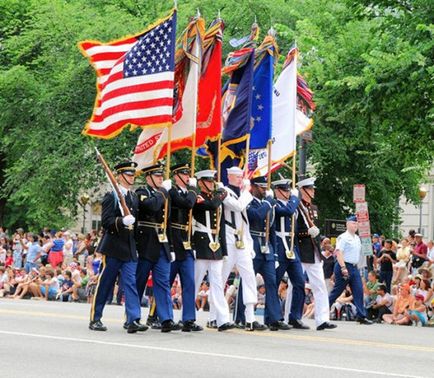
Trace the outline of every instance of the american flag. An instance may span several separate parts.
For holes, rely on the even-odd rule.
[[[125,126],[129,124],[140,126],[164,126],[172,123],[172,119],[176,32],[176,13],[174,10],[170,15],[154,24],[141,34],[105,44],[91,41],[81,42],[79,45],[84,55],[88,57],[97,72],[97,86],[98,92],[92,117],[85,127],[84,134],[101,138],[111,138],[119,134]]]

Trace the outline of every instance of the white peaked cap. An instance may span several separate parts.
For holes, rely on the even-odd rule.
[[[216,171],[214,170],[203,170],[195,173],[195,175],[197,179],[210,178],[214,179],[216,174]]]
[[[242,175],[243,175],[244,171],[240,168],[238,166],[234,166],[232,167],[227,169],[227,174]]]
[[[308,178],[307,178],[300,181],[296,184],[298,188],[307,187],[314,187],[314,185],[316,178],[312,177]]]

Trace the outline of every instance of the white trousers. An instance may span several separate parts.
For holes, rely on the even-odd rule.
[[[307,274],[312,291],[315,303],[315,321],[317,326],[321,324],[330,320],[330,313],[328,296],[328,292],[325,281],[323,269],[323,265],[320,261],[315,263],[302,263],[303,269]]]
[[[330,320],[330,312],[329,307],[328,292],[324,276],[322,262],[317,262],[315,263],[302,263],[303,269],[307,274],[314,298],[315,304],[315,322],[317,326]],[[288,319],[292,298],[292,285],[288,279],[288,284],[287,295],[285,305],[285,319]]]
[[[209,301],[210,309],[214,308],[215,317],[210,319],[217,321],[217,325],[220,326],[225,323],[229,322],[229,308],[224,295],[224,286],[222,276],[222,272],[223,260],[207,260],[197,259],[195,265],[195,292],[198,293],[203,279],[208,270],[208,277],[210,286],[209,295]]]
[[[257,302],[257,298],[256,275],[253,266],[252,254],[246,249],[237,249],[233,244],[227,244],[227,250],[228,254],[227,259],[223,264],[222,277],[224,287],[231,272],[235,266],[239,273],[242,280],[243,302],[246,307],[245,312],[246,322],[252,323],[251,322],[255,321],[254,306]],[[215,319],[215,311],[211,303],[210,306],[210,320]]]

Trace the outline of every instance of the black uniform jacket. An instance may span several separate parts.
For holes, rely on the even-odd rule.
[[[99,244],[96,250],[104,255],[116,258],[123,261],[137,261],[137,250],[134,235],[134,227],[132,226],[129,228],[122,223],[122,214],[117,200],[113,192],[109,192],[105,194],[102,203],[102,217],[103,235]],[[135,193],[130,191],[125,198],[126,203],[132,215],[137,218],[138,203],[138,199]]]
[[[301,261],[305,263],[315,263],[315,255],[316,253],[319,260],[321,255],[320,252],[321,250],[319,240],[319,236],[314,239],[308,234],[308,229],[309,227],[306,223],[302,214],[302,211],[299,207],[298,212],[296,232],[297,242]],[[311,205],[304,203],[305,208],[307,209],[311,219],[314,221],[317,219],[317,214],[315,208]]]
[[[166,216],[165,211],[165,200],[169,200],[167,191],[163,188],[155,189],[149,186],[144,186],[135,190],[139,201],[138,220],[136,230],[136,236],[138,253],[140,259],[146,259],[152,262],[157,262],[160,256],[160,251],[163,246],[169,262],[171,258],[168,240],[160,243],[159,234],[163,235],[163,224]],[[167,207],[168,213],[170,209],[170,202]]]
[[[193,188],[189,188],[184,191],[180,188],[174,185],[169,192],[171,203],[170,219],[169,238],[171,251],[174,251],[176,256],[176,260],[185,260],[187,251],[184,247],[183,242],[187,242],[189,240],[188,236],[189,214],[190,211],[196,202],[197,194]]]
[[[227,252],[225,236],[225,228],[224,213],[222,203],[224,196],[221,192],[210,194],[202,192],[199,199],[196,203],[193,209],[193,216],[196,222],[206,226],[207,212],[209,212],[210,228],[216,231],[218,223],[220,228],[218,237],[214,234],[211,235],[213,240],[220,242],[220,248],[214,251],[210,248],[210,239],[208,233],[195,230],[192,238],[193,242],[193,247],[196,251],[196,259],[216,260],[220,260],[227,255]],[[217,216],[220,215],[220,222]]]

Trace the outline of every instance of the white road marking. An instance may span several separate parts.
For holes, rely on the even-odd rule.
[[[256,357],[228,354],[205,352],[189,350],[183,350],[174,348],[160,347],[145,345],[140,345],[127,343],[113,342],[89,339],[68,337],[29,333],[0,330],[0,334],[7,335],[38,338],[45,339],[66,341],[84,343],[131,348],[168,352],[223,358],[238,360],[251,361],[265,363],[305,367],[333,370],[366,374],[393,377],[424,378],[421,376],[378,371],[349,368],[344,367],[300,362],[278,360]]]

